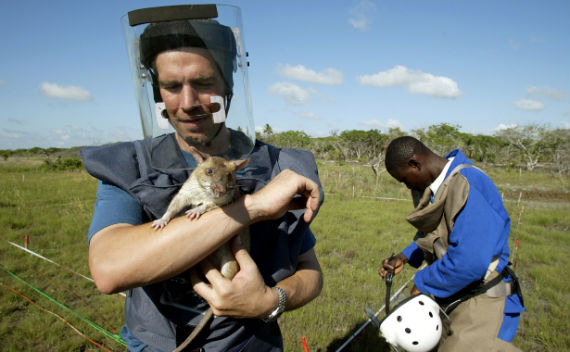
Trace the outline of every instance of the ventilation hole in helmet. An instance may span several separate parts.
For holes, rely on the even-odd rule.
[[[436,325],[436,331],[440,330],[439,329],[439,325]]]
[[[417,341],[413,341],[412,343],[413,345],[417,345],[420,343]]]
[[[430,310],[429,315],[432,319],[433,318],[433,314]]]
[[[424,302],[420,300],[420,301],[417,302],[421,305],[424,305]]]
[[[400,322],[401,322],[403,318],[401,317],[403,316],[397,316],[397,321]]]
[[[408,334],[412,333],[411,332],[411,329],[409,328],[405,328],[405,332]]]

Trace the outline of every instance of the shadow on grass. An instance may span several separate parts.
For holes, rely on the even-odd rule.
[[[379,352],[391,352],[390,345],[380,336],[378,328],[374,324],[370,323],[365,329],[360,332],[348,345],[344,347],[343,352],[366,352],[370,351]],[[327,352],[335,352],[363,325],[364,325],[367,320],[363,320],[354,324],[351,328],[349,333],[342,337],[334,340],[327,346]]]

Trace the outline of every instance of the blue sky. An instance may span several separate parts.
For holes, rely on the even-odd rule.
[[[312,1],[290,0],[228,1],[223,2],[241,6],[246,47],[250,55],[249,75],[256,126],[270,125],[274,131],[301,130],[312,136],[325,136],[334,131],[400,128],[407,131],[440,123],[458,124],[463,132],[491,134],[501,128],[532,123],[546,124],[553,128],[569,128],[570,2],[566,0],[504,0],[458,1],[404,0],[396,1],[348,0]],[[120,21],[121,16],[136,8],[187,3],[179,1],[56,1],[17,0],[0,2],[0,149],[89,145],[141,138],[142,134]]]

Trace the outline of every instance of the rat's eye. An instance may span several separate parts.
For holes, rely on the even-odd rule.
[[[212,168],[208,168],[206,171],[206,174],[210,176],[212,175],[214,171],[213,170]]]

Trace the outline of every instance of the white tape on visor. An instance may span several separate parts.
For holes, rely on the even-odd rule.
[[[211,95],[210,100],[212,104],[218,104],[218,109],[217,111],[213,113],[213,122],[216,123],[221,123],[225,122],[226,118],[224,103],[223,97],[219,96],[212,96]]]

